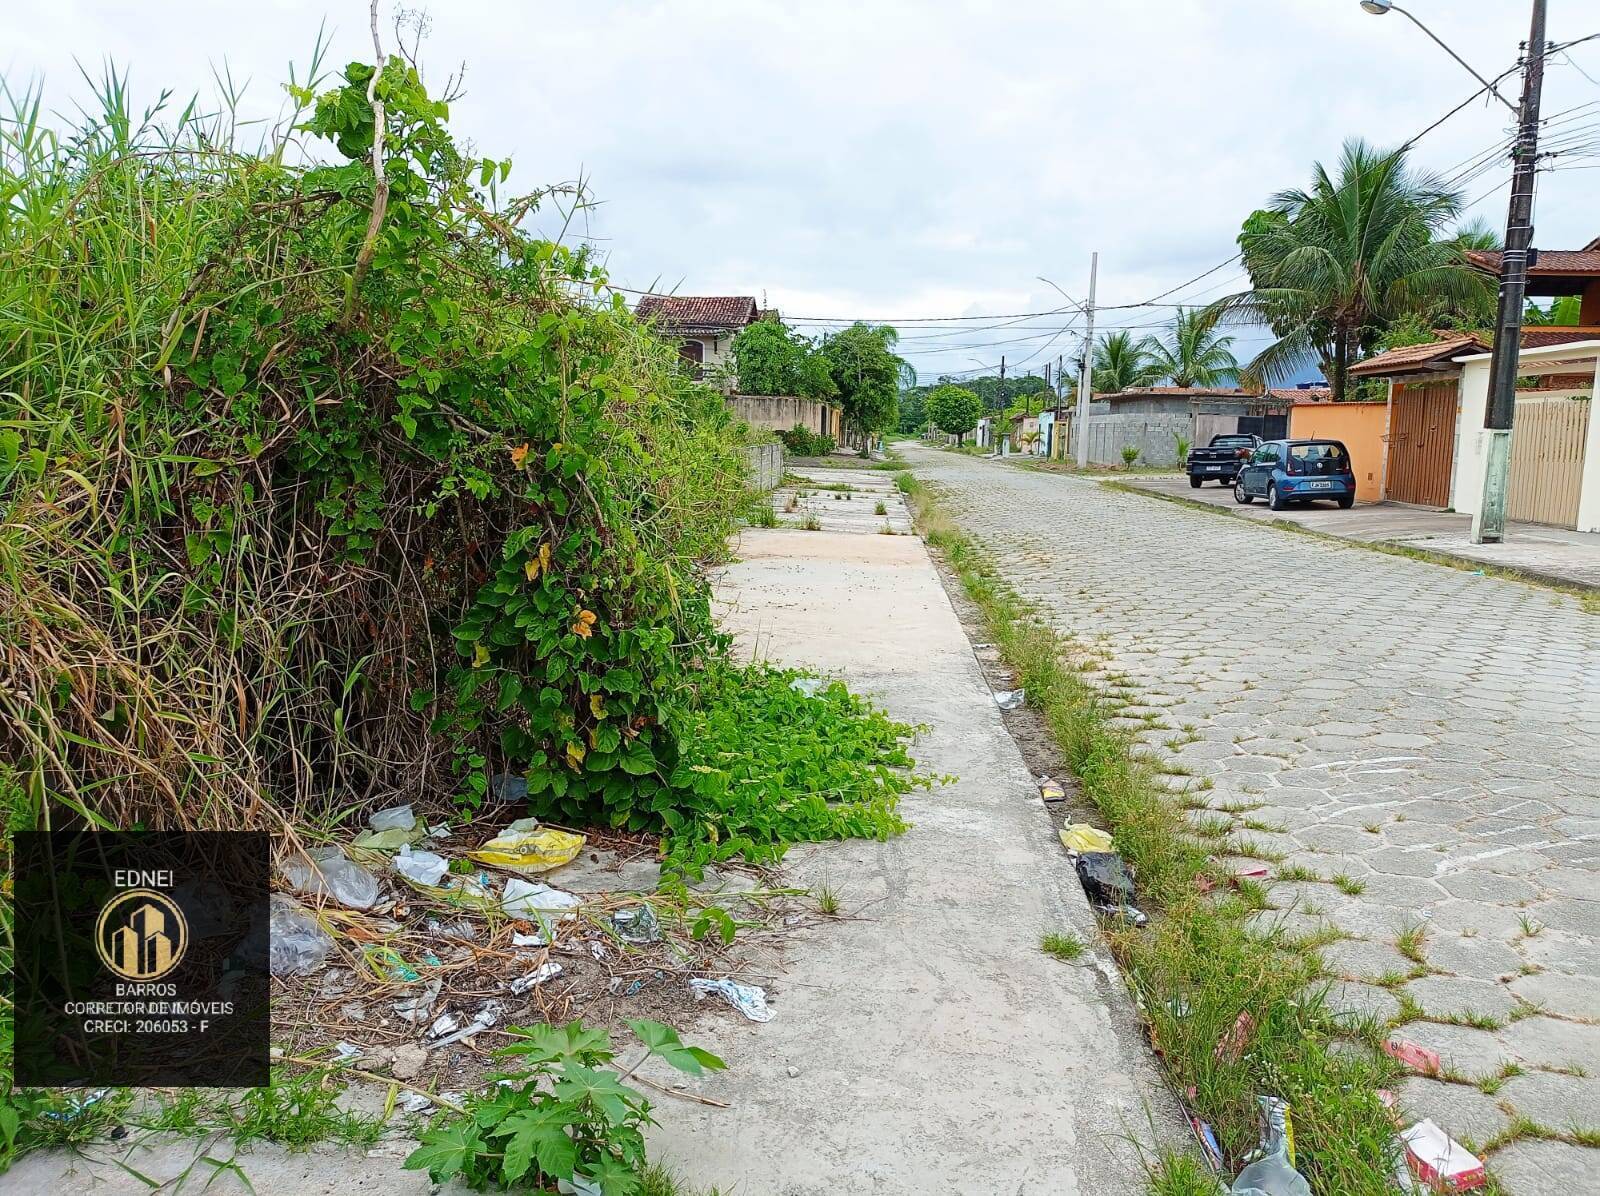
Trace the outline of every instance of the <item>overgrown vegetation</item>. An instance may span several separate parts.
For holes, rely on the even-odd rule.
[[[779,436],[783,443],[787,452],[800,457],[827,457],[833,453],[836,443],[833,437],[813,432],[802,424],[796,424],[793,428],[780,432]]]
[[[1243,885],[1235,892],[1206,849],[1192,837],[1182,812],[1157,783],[1149,763],[1131,752],[1128,735],[1112,725],[1105,700],[1085,674],[1095,664],[1087,652],[1034,619],[970,537],[939,516],[922,484],[903,472],[896,482],[911,497],[928,541],[940,549],[983,615],[991,635],[1049,727],[1087,798],[1099,808],[1137,879],[1141,907],[1153,916],[1146,930],[1105,924],[1106,938],[1140,1000],[1150,1038],[1176,1091],[1194,1090],[1190,1105],[1213,1126],[1229,1163],[1236,1167],[1258,1142],[1256,1095],[1272,1094],[1289,1101],[1295,1116],[1299,1168],[1321,1196],[1378,1196],[1389,1191],[1389,1152],[1395,1127],[1375,1092],[1392,1081],[1397,1067],[1383,1055],[1339,1051],[1333,1045],[1342,1036],[1366,1037],[1372,1028],[1335,1017],[1326,1005],[1321,963],[1313,950],[1277,931],[1256,929],[1248,919],[1262,904]],[[1194,1191],[1192,1169],[1171,1159],[1151,1174],[1152,1193]],[[1218,1045],[1237,1035],[1238,1050]]]
[[[12,825],[265,826],[340,819],[377,801],[477,807],[497,772],[526,778],[532,812],[568,823],[665,830],[696,858],[747,848],[769,856],[780,834],[830,823],[820,807],[872,787],[868,806],[833,825],[879,825],[903,785],[897,728],[848,698],[799,695],[767,671],[736,668],[712,623],[705,575],[747,506],[738,436],[717,393],[681,378],[671,350],[637,325],[588,253],[523,233],[522,218],[564,195],[503,195],[511,163],[465,155],[447,133],[448,103],[429,97],[412,62],[396,55],[381,70],[354,62],[328,90],[297,83],[280,132],[252,150],[237,146],[229,117],[134,113],[120,79],[108,76],[98,117],[62,138],[40,123],[38,94],[21,97],[3,138],[0,332],[0,670],[1,781]],[[786,692],[784,718],[866,746],[858,752],[816,749],[829,783],[809,787],[794,751],[741,756],[706,731],[772,715],[774,689]],[[742,835],[740,805],[719,797],[732,774],[780,807]],[[287,164],[289,137],[337,148],[335,163]]]

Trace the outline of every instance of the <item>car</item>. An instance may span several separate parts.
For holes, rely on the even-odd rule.
[[[1207,447],[1196,447],[1189,452],[1185,463],[1191,488],[1200,488],[1206,480],[1216,480],[1225,485],[1232,485],[1240,466],[1262,441],[1253,434],[1215,434]]]
[[[1318,439],[1267,441],[1257,447],[1240,469],[1234,484],[1234,499],[1241,504],[1249,504],[1257,497],[1264,498],[1272,510],[1282,510],[1291,504],[1332,498],[1344,510],[1354,505],[1356,491],[1356,481],[1350,456],[1344,444],[1338,440]]]

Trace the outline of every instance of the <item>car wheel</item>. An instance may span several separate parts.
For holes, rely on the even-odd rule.
[[[1270,508],[1275,511],[1283,511],[1288,504],[1283,498],[1275,482],[1269,482],[1266,494],[1267,501]]]
[[[1203,478],[1197,475],[1190,474],[1189,477],[1189,482],[1192,488],[1200,488],[1203,483]]]
[[[1355,499],[1353,495],[1345,495],[1338,497],[1337,502],[1340,509],[1349,509],[1353,507]]]
[[[1243,504],[1250,504],[1253,500],[1252,496],[1247,493],[1245,489],[1242,477],[1235,480],[1233,487],[1233,492],[1236,503]]]

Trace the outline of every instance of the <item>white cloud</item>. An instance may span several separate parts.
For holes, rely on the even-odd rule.
[[[985,4],[948,0],[788,3],[772,0],[595,0],[581,5],[457,0],[434,6],[423,55],[435,82],[465,61],[467,94],[455,107],[454,127],[487,155],[512,157],[523,186],[584,176],[601,202],[586,218],[620,283],[678,285],[690,293],[757,293],[794,315],[901,316],[1027,311],[1061,303],[1039,274],[1082,296],[1090,250],[1101,251],[1101,302],[1135,302],[1229,257],[1240,220],[1277,190],[1306,182],[1314,159],[1330,160],[1348,135],[1394,144],[1419,131],[1473,90],[1475,83],[1401,16],[1370,17],[1352,0],[1143,0]],[[138,92],[209,90],[211,64],[227,59],[236,77],[251,76],[254,110],[275,112],[287,61],[303,61],[325,14],[333,31],[332,65],[370,56],[364,6],[281,1],[244,6],[176,0],[160,5],[64,0],[0,14],[0,44],[11,83],[43,73],[57,109],[84,90],[72,61],[130,65]],[[1525,6],[1490,0],[1414,0],[1412,9],[1485,74],[1508,68],[1526,31]],[[1538,243],[1553,248],[1582,244],[1600,232],[1591,171],[1563,171],[1542,178]],[[1048,338],[1036,325],[906,341],[923,373],[1028,355]],[[1415,153],[1421,165],[1445,170],[1506,135],[1507,114],[1480,101],[1427,137]],[[1595,86],[1563,62],[1550,65],[1546,112],[1600,100]],[[1557,5],[1550,36],[1563,40],[1600,29],[1571,27],[1574,5]],[[1591,74],[1600,75],[1600,41],[1572,52]],[[1473,210],[1502,223],[1503,190]],[[1066,336],[1021,368],[1032,368],[1071,344]],[[1505,169],[1472,183],[1471,199],[1504,177]],[[1198,295],[1232,276],[1223,271],[1192,289]],[[1142,322],[1143,312],[1107,317],[1114,323]]]

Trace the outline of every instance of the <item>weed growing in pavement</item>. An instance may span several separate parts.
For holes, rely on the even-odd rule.
[[[1283,864],[1276,869],[1276,879],[1283,882],[1317,882],[1322,879],[1315,871],[1305,866],[1296,864]]]
[[[775,528],[780,524],[770,499],[763,495],[758,501],[753,502],[749,516],[749,523],[753,526],[764,528]]]
[[[1228,1160],[1236,1166],[1258,1141],[1256,1096],[1272,1093],[1294,1107],[1300,1167],[1319,1196],[1382,1196],[1390,1192],[1389,1150],[1394,1125],[1376,1093],[1399,1073],[1393,1060],[1330,1049],[1347,1025],[1333,1015],[1316,980],[1323,967],[1314,949],[1345,936],[1332,926],[1298,939],[1276,928],[1261,933],[1248,921],[1254,903],[1220,888],[1203,895],[1196,879],[1216,866],[1193,840],[1177,801],[1163,792],[1149,764],[1130,752],[1130,737],[1111,722],[1102,696],[1076,663],[1075,646],[1033,619],[973,540],[940,515],[923,485],[907,472],[895,480],[910,497],[924,536],[941,552],[984,617],[988,631],[1042,715],[1087,798],[1099,806],[1136,876],[1141,907],[1153,916],[1146,929],[1107,925],[1106,938],[1141,1001],[1150,1037],[1176,1090],[1195,1089],[1191,1105],[1214,1128]],[[1188,1196],[1205,1177],[1175,1159],[1151,1172],[1149,1191],[1164,1196]],[[1247,1011],[1254,1023],[1237,1052],[1218,1045]]]
[[[1087,952],[1087,947],[1079,937],[1070,932],[1060,933],[1053,932],[1044,935],[1041,944],[1041,950],[1059,960],[1070,962],[1080,959]]]
[[[800,525],[803,530],[814,531],[820,531],[822,526],[819,517],[814,513],[808,512],[802,520]]]
[[[1357,896],[1365,891],[1365,883],[1343,873],[1332,876],[1332,881],[1339,890],[1347,895]]]
[[[1394,945],[1401,954],[1416,964],[1425,964],[1422,948],[1426,938],[1426,927],[1420,923],[1412,922],[1402,927],[1395,940]]]
[[[878,516],[883,516],[887,514],[887,508],[885,503],[881,500],[876,503],[874,510],[874,514]]]
[[[825,882],[818,886],[815,896],[818,912],[825,916],[836,916],[840,910],[840,899],[835,889],[829,884]]]
[[[418,1136],[420,1144],[404,1162],[406,1169],[424,1170],[441,1185],[458,1176],[469,1188],[522,1186],[548,1188],[558,1181],[579,1182],[606,1193],[637,1194],[647,1165],[643,1130],[654,1123],[647,1098],[623,1082],[629,1073],[618,1074],[609,1033],[574,1022],[564,1026],[510,1027],[507,1032],[519,1040],[495,1053],[521,1066],[495,1078],[503,1081],[483,1095],[469,1095],[464,1114],[442,1113]],[[726,1066],[720,1058],[702,1049],[683,1045],[675,1031],[659,1022],[640,1020],[627,1023],[649,1054],[684,1072],[696,1075]]]

